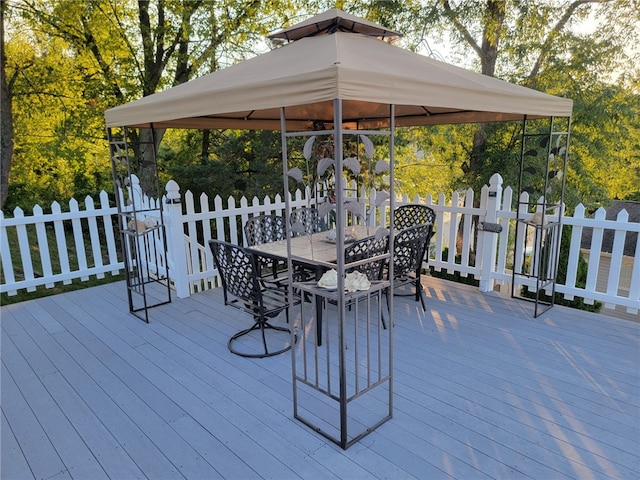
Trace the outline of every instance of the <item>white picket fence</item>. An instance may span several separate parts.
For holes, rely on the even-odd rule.
[[[110,207],[108,195],[104,190],[100,195],[100,206],[96,208],[93,198],[88,195],[85,199],[85,207],[81,210],[77,201],[73,198],[69,203],[69,212],[63,212],[59,203],[55,201],[51,206],[51,213],[44,213],[42,207],[37,204],[33,209],[33,215],[25,216],[21,208],[15,208],[12,218],[6,218],[0,210],[0,253],[3,279],[0,288],[0,293],[17,294],[18,289],[25,289],[31,293],[41,286],[52,289],[56,283],[70,284],[75,278],[86,282],[92,275],[99,279],[104,277],[106,272],[116,276],[123,267],[123,262],[118,259],[113,221],[117,212],[115,207]],[[20,256],[12,255],[9,246],[10,234],[16,240],[19,247]],[[34,256],[39,256],[41,272],[34,269]],[[55,245],[50,244],[47,230],[51,230],[55,239]]]
[[[59,205],[53,204],[51,214],[44,214],[39,206],[35,208],[33,216],[25,217],[20,209],[15,209],[13,218],[0,217],[0,247],[3,275],[0,291],[14,295],[20,288],[32,291],[39,286],[50,288],[57,282],[69,283],[74,278],[85,280],[94,275],[100,278],[107,272],[117,274],[124,266],[116,254],[114,231],[112,227],[116,210],[108,205],[107,194],[102,191],[100,208],[95,208],[90,197],[85,198],[85,209],[81,210],[73,199],[68,212],[61,213]],[[522,258],[524,245],[513,245],[516,212],[512,209],[514,192],[510,187],[503,189],[501,175],[495,174],[481,192],[480,207],[473,207],[475,191],[469,190],[463,194],[454,194],[448,203],[443,193],[437,197],[437,202],[429,195],[426,199],[401,197],[398,202],[425,203],[436,211],[436,232],[429,251],[429,265],[449,273],[460,272],[461,276],[473,275],[480,283],[479,289],[484,292],[498,288],[510,290],[513,248],[517,258]],[[640,224],[628,221],[627,213],[622,211],[616,220],[606,220],[604,209],[597,210],[593,218],[585,218],[583,206],[579,204],[573,216],[563,216],[562,224],[572,226],[567,281],[555,288],[567,298],[582,297],[586,303],[603,302],[606,308],[622,307],[632,315],[640,312]],[[213,200],[213,210],[209,206],[209,198],[204,194],[197,200],[189,191],[182,195],[176,182],[169,181],[163,205],[168,247],[167,260],[171,279],[178,298],[218,286],[218,279],[207,243],[209,238],[221,238],[234,243],[243,243],[242,226],[250,216],[263,213],[284,214],[285,204],[281,197],[247,200],[230,198],[225,202],[217,195]],[[575,286],[582,233],[585,227],[592,227],[591,247],[588,252],[589,264],[586,286],[582,288]],[[388,204],[375,207],[375,191],[362,191],[361,195],[370,199],[361,215],[369,225],[386,225],[389,219]],[[592,254],[602,250],[603,235],[608,229],[614,232],[613,252],[606,256]],[[625,237],[634,232],[639,233],[634,256],[623,256]],[[481,222],[501,224],[501,233],[475,230],[474,216]],[[20,247],[20,259],[13,258],[9,250],[8,234],[16,236]],[[292,207],[307,205],[306,195],[298,190],[291,201]],[[46,228],[54,230],[57,248],[48,248]],[[33,255],[40,255],[43,272],[34,272]],[[36,229],[37,247],[29,242],[27,228]],[[54,255],[59,261],[59,271],[53,271],[51,266]],[[72,232],[73,244],[68,244],[64,230]],[[534,279],[518,279],[521,283],[533,286]],[[68,252],[78,260],[70,267]],[[528,199],[525,192],[519,203],[524,205]],[[476,258],[471,257],[472,245],[476,253]],[[103,234],[98,234],[99,226],[103,228]]]

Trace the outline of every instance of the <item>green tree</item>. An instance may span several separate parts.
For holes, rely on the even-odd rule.
[[[108,150],[104,138],[104,110],[186,81],[196,75],[201,75],[235,62],[255,53],[259,41],[291,8],[288,1],[274,0],[268,2],[248,1],[237,2],[192,0],[172,1],[95,0],[90,2],[71,2],[63,0],[14,0],[11,5],[17,32],[25,32],[24,38],[12,38],[9,42],[25,42],[35,52],[34,59],[39,64],[49,63],[49,67],[58,72],[57,62],[74,65],[77,70],[71,78],[71,84],[81,74],[82,81],[77,83],[73,99],[83,99],[91,108],[78,108],[75,102],[64,99],[64,111],[84,127],[81,137],[72,137],[70,129],[57,127],[56,133],[61,136],[54,156],[61,159],[84,142],[101,148],[104,168],[99,178],[110,176]],[[22,127],[32,118],[26,116],[13,122],[21,127],[15,131],[17,169],[27,171],[36,158],[22,149],[22,145],[32,139]],[[22,111],[37,103],[41,79],[34,77],[29,83],[25,80],[20,101]],[[135,135],[131,140],[138,159],[151,159],[137,144],[144,144],[151,132],[142,128],[139,139]],[[15,55],[8,59],[9,73],[17,71],[16,64],[20,62],[20,48],[16,44]],[[63,76],[58,83],[59,90],[71,89]],[[49,112],[50,122],[60,122],[55,112]],[[53,52],[49,46],[57,39],[60,47]],[[165,132],[157,130],[156,138],[159,142]],[[82,174],[77,180],[88,185]],[[67,176],[67,171],[59,170],[59,176]]]
[[[541,0],[468,0],[455,2],[447,0],[408,0],[403,2],[372,1],[368,2],[345,2],[345,8],[406,34],[401,43],[410,49],[431,51],[429,45],[448,43],[452,51],[449,61],[483,73],[574,100],[573,132],[570,151],[570,173],[577,174],[568,178],[571,199],[586,198],[594,202],[623,195],[638,181],[637,138],[638,52],[627,47],[640,44],[640,8],[637,0],[576,0],[568,2]],[[431,147],[435,150],[452,145],[450,156],[444,155],[443,160],[459,167],[458,174],[451,177],[452,187],[480,189],[496,171],[502,173],[507,184],[515,185],[516,176],[512,175],[520,124],[489,125],[480,123],[473,132],[455,127],[437,127]],[[624,181],[606,174],[610,166],[622,167]],[[578,27],[586,20],[596,26],[583,34]],[[445,130],[450,132],[439,141],[439,133]]]
[[[282,194],[282,175],[281,138],[279,132],[261,131],[247,131],[229,130],[224,132],[218,131],[212,132],[212,148],[203,161],[199,154],[201,143],[201,132],[191,131],[180,133],[171,141],[164,142],[160,150],[159,163],[162,171],[167,174],[166,179],[173,178],[180,186],[182,191],[190,190],[197,199],[202,193],[206,193],[211,203],[215,195],[219,195],[225,200],[230,196],[237,198],[244,196],[250,199],[256,196],[260,198]]]
[[[573,54],[587,49],[593,53],[589,67],[596,70],[604,68],[608,71],[622,63],[624,47],[629,38],[638,38],[637,15],[633,1],[578,0],[571,2],[484,0],[462,2],[455,5],[447,0],[441,0],[437,8],[430,9],[424,21],[451,35],[459,52],[463,54],[473,54],[476,59],[475,63],[482,74],[499,77],[534,88],[539,88],[558,95],[567,94],[563,80],[557,77],[558,83],[551,85],[543,80],[548,76],[558,72],[569,73],[574,65]],[[465,165],[466,178],[473,182],[471,186],[477,188],[487,181],[482,167],[487,161],[487,124],[480,124],[474,135],[472,151]],[[596,13],[604,21],[616,16],[616,24],[621,27],[602,29],[596,35],[588,37],[576,34],[571,28],[588,17],[590,13]]]
[[[7,105],[12,111],[12,125],[16,134],[15,138],[16,148],[12,171],[11,191],[6,206],[10,209],[27,196],[32,203],[19,206],[30,207],[36,202],[46,206],[56,199],[68,198],[69,194],[87,195],[108,187],[109,176],[100,174],[106,169],[97,159],[104,155],[104,145],[99,144],[103,134],[98,137],[92,135],[96,128],[103,132],[102,124],[92,125],[101,109],[91,92],[95,86],[90,74],[77,62],[63,55],[68,45],[59,39],[43,40],[40,32],[34,31],[29,35],[15,35],[7,46],[8,68],[12,73],[11,91],[14,105]]]

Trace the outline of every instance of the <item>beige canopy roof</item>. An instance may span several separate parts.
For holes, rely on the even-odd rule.
[[[362,19],[358,27],[345,28],[346,22],[357,18],[334,9],[273,36],[297,40],[259,56],[172,88],[108,110],[105,114],[107,126],[194,128],[280,129],[280,108],[285,107],[288,129],[302,130],[311,129],[314,123],[322,122],[329,128],[333,122],[333,100],[343,100],[343,126],[350,128],[373,128],[389,126],[389,105],[396,104],[396,126],[514,120],[555,116],[566,117],[571,116],[572,100],[557,97],[463,69],[394,46],[377,38],[395,33]]]

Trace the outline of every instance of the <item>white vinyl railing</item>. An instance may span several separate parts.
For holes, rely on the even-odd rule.
[[[69,203],[69,212],[62,213],[57,202],[52,205],[52,213],[45,213],[37,205],[32,216],[25,217],[21,209],[16,209],[12,218],[0,217],[0,247],[3,276],[0,291],[13,295],[20,289],[35,290],[37,286],[53,287],[56,282],[68,283],[75,278],[85,280],[92,276],[100,278],[106,273],[118,274],[124,266],[118,258],[114,230],[116,209],[109,206],[107,193],[100,194],[100,207],[96,208],[89,196],[82,211],[74,199]],[[398,203],[424,203],[436,211],[435,235],[429,249],[428,262],[434,269],[464,276],[473,275],[479,282],[479,290],[487,292],[497,287],[508,288],[513,280],[511,271],[515,248],[517,258],[522,258],[525,245],[514,245],[514,230],[517,226],[513,190],[509,187],[502,189],[502,177],[496,173],[480,193],[479,207],[474,207],[474,191],[455,193],[448,202],[443,193],[436,198],[399,198]],[[624,307],[631,315],[640,312],[640,223],[629,222],[627,212],[621,211],[616,220],[605,220],[605,209],[599,209],[592,218],[585,217],[584,206],[578,205],[573,216],[562,216],[562,225],[572,227],[566,281],[555,288],[566,298],[581,297],[589,304],[599,300],[607,308]],[[283,214],[285,205],[281,197],[248,200],[229,198],[226,202],[219,196],[214,197],[212,209],[207,195],[203,194],[196,200],[190,191],[181,196],[178,184],[171,180],[167,185],[163,205],[168,245],[167,262],[172,283],[179,298],[219,285],[208,243],[209,238],[218,238],[237,243],[243,243],[242,226],[250,216],[263,213]],[[389,218],[388,203],[375,207],[375,191],[361,191],[361,197],[373,199],[365,205],[362,216],[369,225],[387,224]],[[589,259],[586,286],[578,287],[576,283],[580,251]],[[634,256],[624,256],[623,248],[627,235],[638,235]],[[605,231],[613,231],[613,251],[609,254],[593,254],[601,252]],[[291,202],[292,208],[308,205],[307,194],[298,190]],[[502,226],[500,233],[477,230],[478,221]],[[583,229],[592,228],[590,249],[581,250]],[[9,249],[9,236],[19,245],[19,255],[13,255]],[[36,272],[33,266],[38,257],[42,272]],[[528,198],[526,192],[518,203],[526,206]],[[55,245],[49,245],[47,230],[55,239]],[[535,280],[519,279],[525,286]],[[530,213],[521,212],[520,218],[526,218]]]

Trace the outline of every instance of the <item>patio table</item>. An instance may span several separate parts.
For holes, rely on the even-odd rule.
[[[337,249],[336,242],[329,239],[327,230],[309,235],[304,235],[290,238],[291,248],[291,258],[293,263],[314,271],[316,281],[320,279],[325,271],[336,267],[337,257]],[[265,243],[248,247],[246,248],[257,255],[278,260],[288,260],[287,239],[278,241]],[[361,225],[345,227],[346,231],[354,235],[354,239],[360,240],[374,234],[377,227],[369,227]],[[322,320],[322,296],[316,296],[317,342],[321,346]]]

